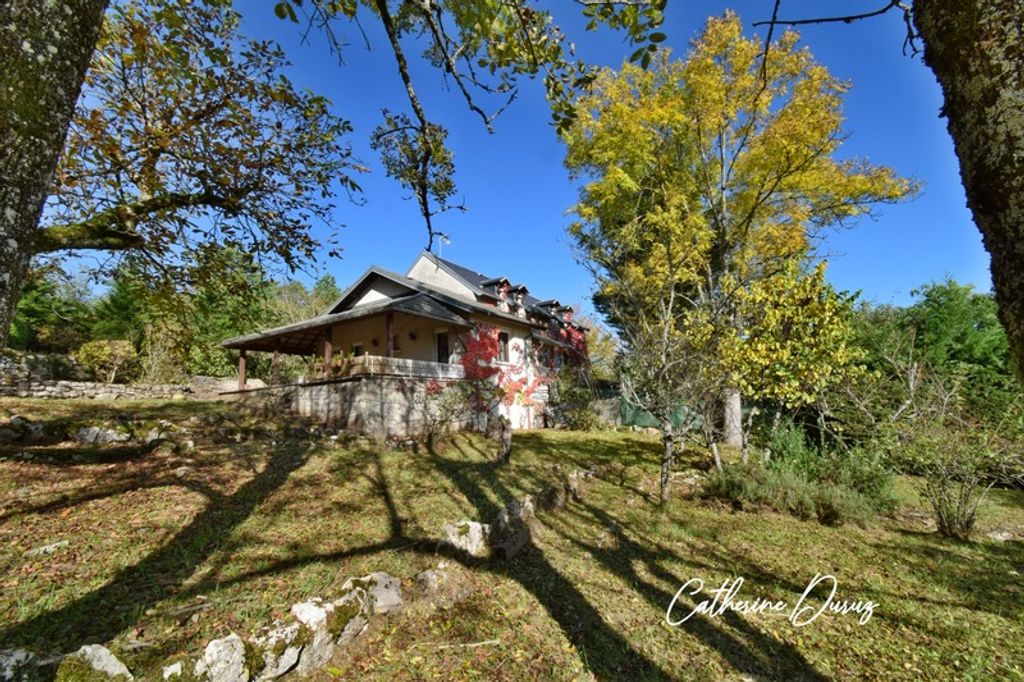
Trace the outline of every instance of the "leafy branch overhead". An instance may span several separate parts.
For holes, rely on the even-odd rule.
[[[211,245],[240,249],[261,262],[282,264],[293,270],[311,259],[319,246],[310,231],[314,222],[328,223],[337,187],[351,193],[359,190],[352,174],[360,170],[344,141],[351,124],[331,113],[329,102],[323,97],[297,89],[280,73],[287,61],[276,43],[243,39],[238,33],[239,16],[226,3],[155,0],[147,3],[118,3],[110,8],[71,128],[42,224],[34,240],[37,255],[84,248],[122,253],[107,264],[111,269],[124,258],[180,288],[200,273],[190,255]]]
[[[356,28],[369,46],[361,21],[368,17],[381,24],[395,58],[397,70],[413,116],[384,112],[384,122],[373,132],[373,147],[381,152],[386,172],[414,194],[427,229],[429,250],[437,233],[431,219],[440,212],[459,207],[448,204],[455,191],[453,157],[444,145],[447,129],[427,115],[417,91],[406,52],[406,43],[423,46],[422,59],[441,72],[490,132],[496,119],[517,97],[520,79],[542,77],[556,127],[562,132],[570,126],[577,113],[572,103],[577,91],[593,82],[597,71],[575,57],[575,50],[548,11],[538,8],[533,0],[432,0],[392,2],[385,0],[279,0],[273,9],[279,18],[305,24],[305,31],[320,31],[340,58],[348,47],[338,22],[344,21]],[[632,59],[646,68],[665,35],[655,30],[662,23],[665,0],[576,0],[592,31],[602,24],[624,32],[630,45],[637,46]]]

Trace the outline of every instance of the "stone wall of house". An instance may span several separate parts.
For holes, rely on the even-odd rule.
[[[326,382],[269,387],[265,389],[236,394],[236,399],[293,412],[302,416],[319,419],[336,427],[375,438],[405,438],[422,434],[425,426],[425,412],[437,404],[428,398],[427,387],[432,381],[442,385],[453,380],[386,376],[363,376]],[[464,428],[467,423],[457,423],[454,428]]]

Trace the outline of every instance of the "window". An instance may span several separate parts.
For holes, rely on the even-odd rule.
[[[351,351],[353,356],[361,356],[364,354],[364,350],[363,343],[357,342],[358,343],[353,343],[351,347]]]
[[[498,350],[498,362],[509,362],[509,338],[508,334],[504,332],[500,332],[498,335],[498,341],[499,345]]]
[[[392,338],[392,350],[397,351],[401,350],[400,345],[400,334],[394,334]]]
[[[442,363],[449,363],[450,359],[449,340],[447,332],[438,332],[436,335],[437,362]]]

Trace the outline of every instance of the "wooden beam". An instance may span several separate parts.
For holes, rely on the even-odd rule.
[[[325,374],[328,372],[327,368],[331,363],[333,355],[333,348],[330,329],[328,330],[323,342],[323,358],[325,370]]]
[[[394,316],[392,312],[387,312],[385,317],[386,357],[393,357],[394,353]]]
[[[238,370],[238,390],[245,390],[246,384],[246,352],[244,349],[239,351]]]

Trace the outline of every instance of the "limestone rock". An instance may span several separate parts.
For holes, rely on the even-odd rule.
[[[400,609],[403,603],[401,592],[401,585],[400,580],[384,572],[374,572],[356,581],[349,579],[343,585],[343,590],[351,590],[357,586],[364,587],[370,599],[373,612],[379,614],[386,614]]]
[[[582,476],[582,472],[574,471],[568,475],[564,481],[564,487],[566,498],[575,501],[582,499],[582,494],[580,484],[580,480]]]
[[[90,679],[102,679],[115,680],[119,682],[128,682],[134,679],[127,667],[104,646],[94,644],[83,646],[76,652],[66,657],[61,663],[57,670],[55,678],[56,682],[71,682],[85,678]]]
[[[15,680],[22,681],[35,680],[40,678],[38,671],[38,659],[34,654],[23,649],[0,650],[0,680]]]
[[[47,436],[44,424],[36,423],[31,423],[27,425],[26,430],[23,436],[24,440],[30,443],[39,443]]]
[[[293,670],[298,663],[303,646],[299,638],[302,625],[297,622],[286,624],[276,621],[273,625],[252,638],[251,643],[262,653],[263,661],[263,667],[254,678],[259,682],[277,679]]]
[[[430,594],[436,593],[442,588],[448,577],[447,572],[437,569],[427,569],[418,574],[415,579],[418,585],[423,592]]]
[[[1014,540],[1016,536],[1012,531],[1000,528],[991,531],[986,534],[989,539],[999,542],[1005,542]]]
[[[60,549],[69,545],[69,541],[65,540],[61,540],[56,542],[29,550],[23,553],[23,557],[28,558],[47,555],[51,554]]]
[[[159,427],[154,427],[148,431],[143,440],[144,444],[148,445],[152,445],[167,438],[167,433]]]
[[[372,598],[363,587],[355,587],[341,598],[332,603],[333,609],[328,620],[328,629],[334,638],[337,645],[343,646],[363,633],[369,625]]]
[[[521,502],[514,501],[499,513],[492,527],[490,542],[493,549],[500,551],[505,559],[510,559],[516,555],[529,543],[532,536],[532,525],[535,519],[533,500],[529,497]]]
[[[180,678],[183,674],[183,663],[179,661],[167,666],[162,667],[162,678],[165,680],[169,680],[177,677]]]
[[[244,643],[238,635],[233,633],[226,637],[211,641],[207,646],[202,657],[195,664],[194,673],[197,678],[205,679],[209,682],[247,682],[249,678],[249,673],[246,666]]]
[[[334,609],[333,604],[324,604],[320,598],[292,605],[291,614],[301,625],[300,634],[303,644],[295,670],[300,675],[306,675],[324,666],[330,659],[334,651],[335,645],[334,638],[328,628],[328,617]],[[305,628],[304,633],[301,628]]]
[[[126,442],[131,439],[131,434],[124,432],[112,429],[94,426],[80,428],[75,435],[75,440],[82,444],[89,445],[102,445],[114,443]]]
[[[564,508],[567,496],[565,486],[549,486],[541,491],[537,496],[536,506],[543,510],[552,511],[556,511]]]
[[[489,553],[489,547],[490,525],[472,521],[462,521],[454,524],[449,524],[444,527],[445,541],[453,547],[464,552],[472,557],[479,558],[487,557]]]

